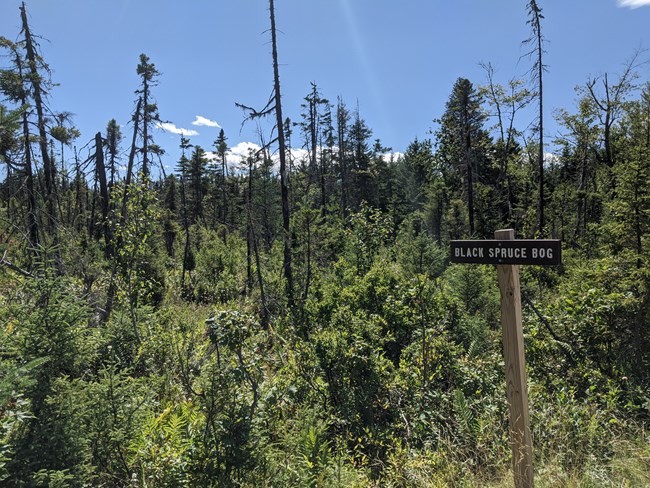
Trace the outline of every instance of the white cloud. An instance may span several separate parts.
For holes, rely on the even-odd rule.
[[[239,142],[236,146],[232,147],[228,150],[228,159],[237,159],[238,162],[244,157],[248,156],[250,150],[258,151],[262,148],[258,144],[251,142]]]
[[[209,119],[200,115],[196,115],[196,119],[192,122],[192,125],[197,126],[204,126],[217,128],[221,128],[221,126],[215,121]]]
[[[227,150],[226,157],[226,162],[229,171],[239,172],[247,170],[247,165],[246,158],[251,150],[255,152],[261,150],[261,146],[253,142],[240,142]],[[294,167],[298,168],[302,165],[307,165],[309,158],[309,151],[303,148],[291,148],[290,155]],[[382,155],[386,161],[396,161],[403,156],[403,153],[397,152],[389,152]],[[220,165],[220,160],[216,152],[212,151],[206,151],[205,155],[206,159]],[[273,166],[273,171],[278,171],[279,167],[279,156],[277,151],[272,154]],[[547,166],[552,161],[557,163],[557,156],[547,153],[546,160]]]
[[[308,160],[310,156],[309,152],[305,149],[301,148],[295,149],[297,148],[292,148],[290,152],[291,156],[294,161],[307,160]]]
[[[404,156],[404,153],[398,152],[388,152],[382,154],[384,160],[388,162],[393,161],[393,162],[397,162],[398,160]]]
[[[618,6],[621,7],[628,7],[632,9],[635,9],[644,6],[650,6],[650,0],[618,0]]]
[[[562,159],[557,154],[549,152],[544,152],[544,168],[550,168],[560,163]],[[526,153],[521,156],[523,163],[535,165],[535,167],[538,163],[538,154],[537,152],[533,153]]]
[[[245,163],[244,158],[248,156],[250,150],[257,151],[262,148],[257,144],[252,142],[241,142],[231,148],[226,153],[226,162],[230,171],[241,169]],[[220,162],[219,158],[216,152],[209,151],[204,154],[209,161]]]
[[[246,163],[245,158],[249,155],[250,151],[257,152],[261,150],[261,146],[259,144],[252,142],[241,142],[229,149],[226,155],[227,162],[229,167],[245,167],[247,163]],[[290,152],[292,159],[295,165],[302,159],[306,160],[309,156],[309,152],[301,148],[292,148]],[[277,151],[271,155],[273,162],[273,167],[274,171],[277,171],[279,167],[279,156]]]
[[[560,162],[560,157],[554,153],[546,152],[544,154],[544,165],[547,167],[551,166]]]
[[[168,122],[156,123],[156,127],[170,133],[176,134],[189,137],[192,136],[196,136],[200,134],[197,131],[180,128],[174,124]]]

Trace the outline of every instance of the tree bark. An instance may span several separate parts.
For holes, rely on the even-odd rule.
[[[37,125],[39,136],[39,146],[43,163],[47,197],[48,209],[48,219],[49,225],[55,244],[57,244],[57,216],[55,178],[55,169],[48,152],[43,99],[43,91],[40,80],[40,75],[38,71],[37,56],[29,26],[27,19],[26,9],[24,1],[20,7],[25,46],[33,94],[34,103],[37,114]]]
[[[23,128],[25,151],[25,162],[24,166],[25,170],[28,199],[27,226],[28,225],[30,240],[30,245],[33,249],[37,249],[39,244],[38,229],[38,225],[36,215],[37,210],[36,203],[33,172],[32,169],[31,152],[29,126],[26,112],[23,114]]]
[[[292,309],[294,305],[293,290],[292,261],[292,243],[290,227],[290,216],[288,182],[288,178],[286,164],[286,151],[283,127],[280,84],[278,62],[274,0],[269,0],[272,44],[272,53],[274,77],[274,89],[276,122],[278,134],[278,139],[280,166],[280,175],[281,197],[283,229],[284,238],[283,259],[283,273],[285,280],[285,290],[288,306]]]
[[[126,218],[128,193],[128,189],[132,182],[133,170],[137,148],[137,134],[141,107],[143,102],[141,97],[139,98],[135,109],[132,141],[127,166],[127,171],[125,177],[121,211],[121,225],[123,224]]]
[[[253,155],[249,153],[248,160],[248,176],[246,198],[247,225],[246,228],[247,250],[247,296],[251,293],[253,285],[252,266],[252,257],[253,247],[252,243],[253,235],[252,225],[253,227],[251,205],[252,207],[252,179]]]
[[[148,153],[149,149],[148,138],[148,128],[149,122],[148,118],[149,88],[146,72],[143,76],[143,92],[142,96],[143,100],[143,148],[142,173],[145,178],[149,175],[149,168]]]
[[[99,184],[102,217],[101,226],[106,245],[109,245],[111,238],[110,226],[108,225],[109,203],[109,197],[103,148],[103,141],[100,131],[95,136],[95,154],[96,172]]]
[[[542,46],[541,27],[539,24],[539,15],[536,20],[538,26],[537,29],[538,54],[539,58],[538,62],[539,92],[539,142],[538,157],[539,179],[539,233],[540,237],[544,237],[545,233],[544,229],[545,225],[545,196],[544,183],[545,179],[544,174],[544,143],[543,120],[543,79],[542,75],[543,71],[542,57],[543,53]]]
[[[531,3],[533,15],[533,28],[536,38],[536,43],[537,61],[536,63],[539,92],[538,96],[539,104],[538,116],[539,118],[539,137],[538,160],[539,182],[539,236],[542,237],[546,234],[544,230],[545,224],[545,203],[544,180],[544,143],[543,120],[543,49],[542,45],[543,41],[541,30],[541,11],[534,0]]]

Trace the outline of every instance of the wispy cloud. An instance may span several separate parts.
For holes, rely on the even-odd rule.
[[[197,126],[204,126],[217,128],[221,128],[221,126],[215,121],[209,119],[200,115],[196,115],[196,119],[192,122],[192,125]]]
[[[634,9],[645,6],[650,6],[650,0],[618,0],[618,6],[621,7],[628,7],[632,9]]]
[[[170,133],[176,134],[189,137],[200,135],[197,131],[177,127],[175,124],[167,122],[156,123],[156,127]]]

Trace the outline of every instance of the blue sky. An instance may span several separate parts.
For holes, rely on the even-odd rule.
[[[267,0],[194,0],[183,2],[167,0],[27,0],[32,31],[42,36],[41,49],[53,72],[53,81],[60,84],[53,90],[50,103],[53,110],[73,112],[75,125],[83,132],[76,145],[82,146],[113,117],[120,123],[126,136],[138,81],[135,70],[140,53],[146,53],[162,74],[154,93],[161,117],[178,127],[197,132],[190,140],[208,150],[219,128],[192,124],[198,115],[218,123],[225,131],[231,146],[258,140],[254,124],[240,128],[244,115],[234,102],[262,108],[271,92],[272,81]],[[496,68],[496,81],[504,83],[514,76],[524,77],[531,61],[520,56],[527,50],[520,44],[529,34],[524,0],[276,0],[284,114],[298,121],[302,98],[309,92],[311,80],[317,83],[323,95],[333,102],[340,95],[352,109],[359,103],[361,115],[384,145],[402,152],[415,137],[426,138],[435,118],[440,117],[454,81],[462,75],[477,85],[486,82],[480,62],[491,62]],[[549,69],[545,76],[546,123],[549,140],[559,129],[552,121],[553,108],[574,109],[574,87],[604,72],[616,75],[637,48],[650,48],[650,0],[538,0],[545,17],[543,25]],[[19,0],[0,0],[0,35],[16,40],[20,30]],[[166,163],[172,167],[178,158],[179,135],[159,130],[154,139],[167,150]],[[531,121],[532,115],[523,114],[518,124],[522,129]],[[641,80],[650,80],[649,65],[640,68]],[[293,146],[302,144],[295,135]]]

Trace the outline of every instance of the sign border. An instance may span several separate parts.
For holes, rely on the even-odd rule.
[[[562,251],[561,240],[557,239],[520,239],[506,240],[493,239],[489,240],[451,240],[450,262],[455,263],[486,264],[503,265],[509,264],[526,265],[562,265]],[[526,257],[517,257],[513,256],[497,257],[490,256],[489,249],[497,249],[495,248],[512,249],[525,249],[530,251],[526,253]],[[455,256],[455,249],[462,248],[482,249],[481,256]],[[545,247],[553,249],[552,258],[542,257],[532,258],[532,249],[540,249]]]

